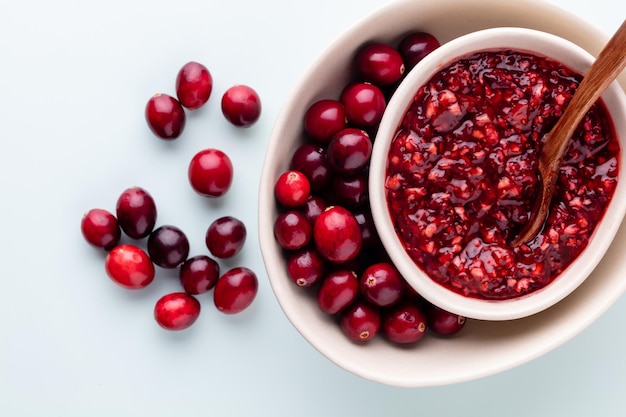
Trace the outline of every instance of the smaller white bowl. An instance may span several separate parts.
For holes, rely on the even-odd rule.
[[[407,253],[394,228],[389,212],[385,188],[385,181],[389,148],[400,124],[419,87],[423,85],[444,66],[467,54],[488,50],[511,50],[522,51],[553,59],[580,74],[585,74],[595,58],[573,42],[545,32],[523,28],[503,27],[482,30],[465,35],[446,43],[423,59],[406,77],[395,92],[388,105],[375,139],[370,168],[370,202],[373,216],[380,238],[393,261],[410,285],[430,302],[447,310],[470,318],[495,321],[516,319],[532,315],[551,307],[574,291],[589,275],[600,261],[611,243],[626,212],[626,182],[624,178],[626,167],[625,151],[620,153],[620,169],[617,188],[612,199],[585,250],[556,278],[547,286],[530,294],[517,298],[498,301],[466,297],[452,291],[435,282],[419,268]],[[626,149],[626,97],[616,81],[602,97],[612,119],[622,150]]]

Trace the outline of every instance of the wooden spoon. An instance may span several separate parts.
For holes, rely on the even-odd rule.
[[[530,217],[521,232],[511,243],[514,247],[532,240],[541,229],[547,216],[561,163],[568,146],[571,137],[585,114],[623,70],[626,66],[626,21],[624,21],[599,54],[580,84],[567,107],[551,131],[548,133],[540,152],[538,166],[540,183],[534,201]]]

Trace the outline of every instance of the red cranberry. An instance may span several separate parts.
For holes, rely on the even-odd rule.
[[[189,242],[186,236],[182,230],[174,226],[164,225],[154,230],[148,238],[147,247],[150,257],[155,264],[161,267],[170,269],[175,268],[182,264],[187,259],[189,252]]]
[[[206,293],[214,287],[219,277],[220,270],[219,265],[216,261],[205,255],[197,255],[186,260],[181,266],[179,273],[180,282],[184,290],[190,294],[199,294]]]
[[[252,270],[244,267],[237,267],[228,271],[220,277],[214,289],[214,303],[218,310],[226,314],[236,314],[246,309],[255,299],[258,289],[258,279]]]
[[[280,204],[286,207],[296,207],[303,206],[310,196],[311,188],[308,178],[301,172],[294,170],[290,170],[281,174],[275,184],[274,190],[276,198]]]
[[[312,228],[311,224],[301,212],[295,210],[291,210],[279,215],[275,222],[274,229],[274,234],[279,245],[285,249],[292,250],[302,248],[310,242],[312,238]]]
[[[309,180],[312,191],[323,191],[328,185],[332,175],[327,163],[325,154],[326,152],[324,148],[308,143],[304,143],[296,149],[291,159],[290,169],[299,171],[306,175]]]
[[[378,124],[382,118],[386,105],[384,93],[377,87],[368,83],[356,83],[348,86],[342,91],[340,99],[345,107],[348,122],[355,126],[363,128],[369,128]]]
[[[366,342],[372,339],[380,330],[381,320],[379,311],[374,307],[363,301],[356,301],[340,313],[340,327],[346,336],[350,339],[356,342]]]
[[[188,170],[188,178],[193,189],[198,193],[207,197],[219,197],[225,194],[230,188],[233,178],[233,166],[229,157],[222,151],[215,149],[205,149],[197,153],[191,160]]]
[[[319,216],[328,206],[326,202],[322,197],[311,195],[303,208],[303,212],[307,220],[313,225],[315,221]]]
[[[392,307],[384,313],[382,320],[382,330],[383,334],[389,341],[400,344],[408,344],[417,342],[423,337],[427,328],[426,318],[422,311],[414,304],[406,303],[402,303]]]
[[[224,259],[232,257],[239,253],[245,243],[247,235],[246,227],[242,221],[232,216],[224,216],[212,222],[208,228],[206,233],[205,240],[206,245],[209,250],[215,257]]]
[[[464,316],[449,312],[434,305],[429,304],[426,310],[426,315],[428,327],[435,333],[441,335],[451,335],[457,333],[464,327],[466,320]]]
[[[222,112],[227,120],[234,125],[240,127],[248,127],[255,123],[259,118],[261,113],[261,102],[259,97],[255,90],[248,86],[244,85],[237,85],[228,89],[223,95],[221,103]]]
[[[314,224],[313,231],[313,237],[316,247],[323,256],[330,261],[336,263],[342,263],[347,262],[357,257],[362,245],[362,236],[358,223],[352,214],[346,209],[340,206],[332,206],[325,210],[317,219]]]
[[[140,187],[132,187],[123,191],[117,201],[116,208],[116,212],[121,229],[131,238],[136,239],[140,239],[146,237],[153,231],[157,218],[157,210],[155,202],[152,196],[144,189]]]
[[[326,158],[329,166],[336,172],[342,174],[352,174],[357,172],[364,168],[369,163],[372,151],[372,142],[368,134],[363,130],[356,128],[346,128],[335,134],[329,143],[326,152]]]
[[[187,329],[196,321],[200,314],[201,306],[198,300],[191,295],[183,292],[177,292],[168,294],[160,298],[156,303],[154,311],[154,315],[155,319],[160,326],[165,329],[174,331]]]
[[[370,266],[363,273],[360,280],[360,289],[362,294],[371,302],[376,305],[383,307],[392,305],[399,301],[402,296],[405,286],[404,281],[400,274],[393,264],[385,262],[381,262]]]
[[[170,140],[178,138],[182,132],[184,128],[186,120],[186,116],[183,108],[179,102],[175,98],[165,94],[156,94],[149,99],[145,109],[145,116],[150,128],[155,135],[163,139]]]
[[[287,260],[287,270],[289,278],[299,286],[304,287],[309,287],[315,285],[323,278],[326,268],[326,260],[313,248],[305,248],[291,254]]]
[[[112,280],[121,286],[128,289],[141,289],[146,287],[153,281],[155,274],[155,268],[149,256],[140,248],[136,246],[127,244],[123,244],[115,247],[108,253],[105,262],[105,268],[108,275]]]
[[[81,231],[86,241],[95,247],[109,250],[117,245],[121,237],[121,232],[118,221],[114,215],[108,211],[103,209],[92,209],[83,215],[81,222]]]
[[[403,58],[407,71],[411,69],[428,54],[439,47],[440,45],[439,41],[431,34],[423,32],[414,32],[406,35],[399,43],[398,50]]]
[[[181,105],[191,110],[200,108],[207,102],[212,92],[213,82],[211,74],[205,66],[199,63],[191,61],[185,64],[178,72],[176,82],[176,91],[178,99]]]
[[[351,209],[362,207],[369,201],[368,178],[367,173],[360,173],[352,176],[340,177],[334,177],[331,183],[332,194],[336,203]]]
[[[355,273],[350,270],[338,270],[330,273],[323,279],[317,294],[317,303],[321,311],[331,315],[339,313],[352,303],[357,297],[359,288],[358,279]]]
[[[363,248],[371,248],[377,245],[380,241],[380,239],[375,226],[372,215],[370,211],[369,207],[365,208],[361,207],[353,211],[355,218],[361,229],[362,237],[362,244]]]
[[[305,113],[304,120],[304,128],[309,137],[314,140],[325,143],[329,141],[335,133],[346,127],[347,123],[345,110],[343,104],[337,100],[329,99],[322,99],[312,104]]]
[[[405,66],[401,54],[395,49],[388,45],[380,43],[370,43],[361,48],[357,53],[354,61],[357,73],[362,79],[381,87],[393,84],[400,80],[405,70]]]

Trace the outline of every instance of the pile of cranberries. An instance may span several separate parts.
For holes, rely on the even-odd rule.
[[[157,206],[151,194],[143,188],[135,186],[124,190],[117,200],[114,212],[100,208],[94,208],[85,213],[81,222],[81,230],[85,240],[93,246],[108,251],[104,262],[106,273],[116,284],[131,290],[143,289],[154,281],[157,268],[178,269],[181,291],[164,295],[156,301],[154,312],[155,321],[166,330],[184,330],[196,322],[202,306],[196,297],[213,289],[213,300],[217,309],[226,314],[236,314],[246,309],[255,299],[258,288],[258,279],[253,271],[245,267],[234,267],[221,274],[218,259],[232,258],[240,252],[244,245],[247,233],[244,222],[230,215],[214,220],[208,227],[205,240],[208,253],[190,256],[190,244],[185,232],[173,225],[157,225]],[[156,94],[149,99],[144,113],[150,130],[160,139],[171,140],[180,137],[185,125],[186,111],[200,108],[209,100],[213,87],[212,76],[205,66],[196,62],[189,62],[179,70],[176,80],[176,98],[166,94]],[[193,191],[212,199],[222,196],[230,189],[233,176],[233,166],[229,157],[219,149],[209,148],[197,152],[188,165],[188,178]],[[222,112],[228,121],[237,127],[249,127],[258,120],[261,110],[260,98],[253,89],[244,85],[237,85],[227,89],[222,98]],[[133,243],[122,243],[123,234]]]
[[[307,140],[298,147],[291,157],[289,169],[277,178],[274,189],[279,212],[274,224],[275,240],[285,250],[287,275],[298,286],[313,289],[320,310],[336,319],[337,323],[348,338],[357,342],[367,342],[380,333],[392,343],[407,344],[418,342],[429,328],[433,334],[448,335],[458,332],[464,326],[465,318],[436,307],[419,296],[405,281],[387,255],[378,237],[371,215],[368,194],[368,170],[372,149],[372,140],[387,104],[388,98],[408,70],[439,45],[438,40],[428,33],[416,32],[405,35],[396,47],[378,42],[370,42],[360,48],[353,57],[353,78],[335,98],[325,98],[312,103],[303,116],[303,130]]]

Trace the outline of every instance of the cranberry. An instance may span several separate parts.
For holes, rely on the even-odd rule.
[[[360,173],[352,176],[338,177],[334,177],[331,183],[332,194],[336,203],[351,209],[363,207],[369,200],[368,178],[366,173]]]
[[[398,50],[404,61],[407,71],[411,69],[428,54],[439,47],[440,45],[439,41],[431,34],[423,32],[413,32],[404,36],[400,42],[398,48]]]
[[[216,261],[205,255],[197,255],[186,260],[181,266],[179,273],[180,282],[184,290],[190,294],[199,294],[206,293],[214,287],[219,277],[220,270],[219,265]]]
[[[109,250],[117,245],[121,237],[121,232],[118,221],[114,215],[108,211],[103,209],[91,209],[83,215],[81,222],[81,231],[86,241],[95,247]]]
[[[207,197],[219,197],[224,195],[230,188],[233,178],[233,166],[229,157],[223,152],[219,150],[209,148],[196,153],[189,164],[188,173],[188,178],[193,189],[198,193]]]
[[[311,224],[301,212],[295,210],[291,210],[279,215],[275,221],[274,230],[275,237],[280,246],[289,250],[293,250],[301,248],[308,244],[312,238],[312,228]]]
[[[381,320],[379,311],[374,307],[363,301],[356,301],[340,313],[340,327],[346,336],[350,339],[356,342],[366,342],[372,339],[380,330]]]
[[[346,127],[347,123],[346,113],[343,104],[337,100],[329,99],[323,99],[313,103],[307,110],[304,117],[304,127],[305,131],[311,139],[324,143],[328,142],[334,134]]]
[[[112,280],[121,286],[128,289],[141,289],[146,287],[153,281],[155,274],[155,268],[149,256],[140,248],[136,246],[128,244],[123,244],[115,247],[108,253],[105,262],[105,268],[108,275]]]
[[[399,301],[403,294],[405,283],[399,272],[392,263],[382,262],[370,266],[365,270],[360,279],[360,288],[361,292],[370,302],[381,307],[389,306],[394,304]]]
[[[408,303],[402,303],[390,308],[384,314],[382,320],[382,330],[383,334],[389,341],[400,344],[408,344],[418,342],[424,335],[427,328],[426,318],[424,314],[416,305]]]
[[[164,225],[154,230],[148,238],[147,247],[150,257],[155,264],[161,267],[170,269],[178,267],[187,259],[190,249],[188,239],[182,230],[174,226]]]
[[[317,219],[314,224],[313,231],[313,237],[316,247],[325,258],[334,263],[342,263],[347,262],[353,259],[358,255],[362,245],[362,237],[359,225],[354,217],[347,209],[340,206],[332,206],[325,210]]]
[[[323,191],[328,185],[332,175],[330,170],[326,161],[326,152],[324,148],[308,143],[304,143],[297,148],[292,157],[290,169],[299,171],[306,175],[309,180],[312,191]]]
[[[274,190],[276,199],[285,207],[296,207],[303,206],[309,198],[311,190],[310,182],[309,181],[305,174],[295,170],[290,170],[281,174],[275,184]]]
[[[346,87],[341,94],[340,100],[344,105],[348,122],[355,126],[363,128],[369,128],[378,124],[382,117],[386,106],[386,102],[384,94],[379,88],[369,83],[355,83]]]
[[[350,270],[338,270],[330,273],[325,277],[320,286],[317,295],[317,303],[321,311],[331,315],[339,313],[351,304],[357,297],[359,290],[359,285],[356,273]]]
[[[228,89],[222,97],[221,106],[223,114],[228,121],[234,125],[240,127],[248,127],[255,123],[259,118],[261,113],[261,102],[259,97],[255,90],[248,86],[244,85],[237,85]]]
[[[121,229],[131,238],[136,239],[140,239],[146,237],[153,231],[157,218],[157,210],[155,202],[152,196],[144,189],[136,186],[127,189],[122,192],[117,201],[116,208],[116,212]]]
[[[426,315],[428,327],[430,329],[435,333],[441,335],[451,335],[457,333],[464,327],[466,320],[464,316],[449,312],[435,305],[429,304],[426,310]]]
[[[355,218],[361,229],[362,239],[362,244],[363,248],[371,248],[377,245],[380,241],[380,239],[375,226],[371,212],[369,207],[362,207],[352,211]]]
[[[242,221],[232,216],[224,216],[212,222],[207,230],[205,238],[205,243],[211,254],[218,258],[230,258],[238,254],[244,245],[247,235],[246,227]]]
[[[315,195],[311,195],[302,210],[307,220],[313,225],[315,221],[319,216],[328,206],[324,198]]]
[[[226,314],[236,314],[248,308],[255,298],[258,290],[258,279],[252,270],[244,267],[237,267],[228,271],[220,277],[214,289],[214,303],[218,310]]]
[[[304,287],[309,287],[318,283],[324,276],[326,268],[326,261],[315,248],[305,248],[291,254],[287,260],[287,270],[289,278],[299,286]]]
[[[213,85],[212,77],[209,71],[204,65],[193,61],[185,64],[178,72],[176,80],[176,91],[178,99],[181,105],[191,110],[200,108],[207,102],[211,94]]]
[[[168,294],[160,298],[156,303],[154,311],[154,316],[156,321],[163,329],[176,331],[187,329],[196,321],[199,316],[201,309],[201,305],[198,300],[191,295],[183,292],[177,292]]]
[[[149,99],[145,109],[145,117],[152,132],[160,138],[167,140],[172,140],[178,138],[182,132],[184,128],[186,120],[186,116],[183,108],[179,102],[175,98],[165,94],[156,94]]]
[[[400,80],[405,70],[405,66],[401,55],[397,50],[390,46],[382,43],[371,43],[362,47],[357,53],[354,60],[357,74],[364,80],[381,87],[393,84]]]
[[[363,130],[356,128],[346,128],[335,134],[329,143],[326,152],[326,158],[329,166],[336,172],[342,174],[353,174],[361,170],[369,163],[372,151],[372,142],[368,134]]]

